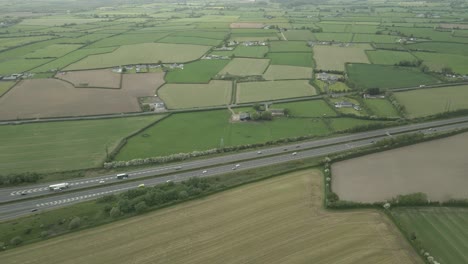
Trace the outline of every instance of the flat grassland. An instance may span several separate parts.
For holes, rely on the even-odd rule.
[[[266,25],[262,23],[258,23],[240,22],[235,22],[237,23],[232,23],[230,24],[230,28],[262,28]]]
[[[137,130],[163,117],[162,115],[152,116],[95,120],[58,122],[0,126],[0,168],[3,174],[33,171],[38,172],[48,172],[88,168],[99,166],[106,156],[106,147],[111,150],[115,147],[119,140]]]
[[[187,44],[200,45],[215,46],[221,43],[222,39],[217,39],[205,38],[197,37],[189,36],[191,37],[181,36],[169,36],[162,39],[158,40],[158,42],[163,43],[168,43]]]
[[[277,80],[298,79],[311,79],[312,77],[313,72],[312,68],[283,65],[270,65],[264,75],[263,75],[266,80]]]
[[[468,56],[463,56],[456,54],[431,53],[429,52],[414,52],[415,56],[422,60],[423,60],[423,64],[427,65],[431,70],[436,71],[441,71],[441,69],[445,67],[449,67],[455,72],[461,74],[468,74]]]
[[[373,88],[377,87],[383,89],[390,88],[413,87],[417,87],[421,85],[440,83],[441,81],[430,75],[424,73],[416,69],[408,67],[399,67],[387,65],[355,64],[347,64],[347,70],[349,81],[355,84],[357,88],[362,89]]]
[[[436,114],[448,111],[452,111],[460,109],[468,109],[468,102],[465,100],[468,95],[468,85],[463,85],[461,86],[455,86],[417,90],[395,93],[394,95],[399,102],[404,105],[407,113],[409,117],[418,117]]]
[[[153,96],[157,87],[158,87],[164,82],[162,73],[147,73],[143,74],[127,74],[123,76],[122,89],[78,88],[73,87],[70,83],[55,79],[40,79],[24,80],[19,83],[10,91],[0,98],[0,107],[2,110],[0,113],[0,119],[5,120],[12,120],[16,119],[54,117],[72,116],[93,115],[128,112],[137,112],[141,111],[137,98],[144,96]]]
[[[391,212],[394,217],[408,234],[415,233],[417,242],[421,244],[423,248],[431,254],[439,263],[468,263],[468,257],[466,253],[468,250],[468,235],[465,227],[468,220],[468,210],[465,208],[438,208],[394,208]]]
[[[271,42],[270,43],[270,52],[312,52],[312,49],[308,46],[306,41],[273,41]]]
[[[221,70],[231,61],[227,60],[199,60],[194,62],[190,63],[184,65],[184,69],[177,69],[170,71],[166,74],[165,79],[168,83],[207,83]]]
[[[241,122],[233,123],[229,122],[230,116],[230,112],[226,110],[218,110],[214,111],[209,111],[174,114],[168,118],[132,137],[116,157],[117,160],[127,160],[138,158],[161,156],[184,152],[191,152],[195,150],[204,150],[221,147],[220,146],[222,140],[225,146],[232,146],[259,143],[275,140],[282,138],[294,137],[306,135],[323,136],[332,132],[328,128],[320,119],[310,119],[278,118],[273,121],[267,122]]]
[[[77,70],[84,69],[107,68],[117,66],[130,64],[151,63],[156,63],[159,61],[166,63],[178,62],[179,63],[195,60],[199,58],[210,49],[210,46],[193,45],[185,44],[150,43],[142,43],[144,44],[126,45],[117,48],[115,51],[108,53],[96,55],[91,55],[65,68],[65,70]]]
[[[165,103],[167,108],[172,109],[201,107],[225,105],[230,103],[232,92],[232,81],[218,81],[214,80],[206,84],[167,84],[158,89],[158,94]]]
[[[308,101],[303,101],[287,103],[283,103],[275,104],[271,105],[271,108],[276,109],[289,109],[290,112],[290,116],[297,117],[315,117],[332,116],[336,116],[336,112],[323,100],[310,100]]]
[[[318,69],[327,70],[332,70],[345,71],[345,63],[353,62],[366,63],[370,63],[364,50],[369,50],[373,48],[367,44],[362,44],[360,45],[355,45],[348,47],[331,46],[319,45],[313,47],[314,54],[314,58]]]
[[[381,64],[392,65],[397,64],[401,61],[408,61],[412,62],[418,59],[412,55],[408,52],[399,51],[379,50],[370,50],[365,52],[367,53],[367,54],[371,63],[376,64]]]
[[[297,40],[301,41],[302,40],[306,41],[311,40],[315,40],[315,38],[311,31],[309,30],[290,30],[283,32],[284,35],[288,41],[292,41]]]
[[[417,50],[434,52],[443,53],[457,54],[465,56],[468,56],[468,45],[461,43],[439,42],[421,42],[417,43],[405,45],[406,48],[413,50]]]
[[[268,53],[267,56],[271,61],[271,64],[278,65],[286,65],[304,67],[314,67],[313,53],[298,53],[286,52],[284,53]]]
[[[340,199],[359,202],[372,202],[388,200],[399,195],[421,192],[425,192],[431,201],[445,201],[451,199],[467,199],[466,187],[468,179],[464,174],[468,168],[465,157],[468,146],[468,133],[464,133],[455,136],[373,154],[336,163],[332,167],[333,178],[332,185],[333,191],[339,195]]]
[[[32,59],[41,58],[47,58],[60,57],[77,49],[83,45],[73,44],[54,44],[27,54],[23,56],[26,58],[34,58]]]
[[[317,170],[305,170],[284,175],[164,209],[137,217],[11,250],[2,254],[2,263],[62,263],[153,263],[219,263],[223,262],[236,263],[244,262],[261,263],[399,263],[423,263],[402,236],[385,215],[375,210],[354,210],[338,212],[322,210],[323,189],[322,176]],[[55,252],[62,252],[49,258]],[[121,241],[133,241],[128,244]]]
[[[59,79],[67,81],[71,83],[76,87],[93,87],[116,88],[120,88],[121,82],[121,74],[112,72],[110,69],[104,69],[100,70],[96,70],[76,71],[57,73],[55,77]]]
[[[269,64],[269,59],[259,59],[239,58],[234,58],[231,62],[224,67],[218,74],[226,74],[228,73],[232,75],[244,76],[249,75],[262,75],[265,71]]]
[[[279,99],[299,97],[316,95],[316,91],[314,87],[309,84],[307,80],[293,80],[289,81],[275,81],[253,82],[237,83],[237,103],[242,103],[264,101]]]
[[[379,117],[398,117],[399,115],[397,111],[389,101],[384,99],[368,99],[364,101],[367,106],[373,113],[375,115]]]

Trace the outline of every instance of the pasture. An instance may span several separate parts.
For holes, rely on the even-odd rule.
[[[347,42],[351,42],[353,35],[352,33],[313,33],[313,34],[318,41],[341,42],[345,43]]]
[[[270,65],[267,70],[263,76],[266,80],[276,80],[299,79],[311,79],[312,77],[313,72],[312,68],[292,66],[282,65]]]
[[[362,44],[360,45],[354,45],[347,47],[334,46],[322,45],[313,47],[314,53],[314,57],[316,64],[317,69],[328,70],[345,71],[345,63],[355,62],[358,63],[370,63],[364,50],[369,50],[373,48],[367,44]]]
[[[312,51],[311,47],[307,46],[307,42],[305,41],[271,41],[270,44],[270,52],[312,52]]]
[[[412,118],[426,116],[451,111],[468,108],[468,103],[465,99],[468,95],[468,85],[463,85],[461,86],[454,86],[438,88],[425,89],[394,93],[394,95],[399,103],[405,106],[408,116]]]
[[[301,53],[285,52],[283,53],[268,53],[267,56],[271,61],[271,64],[276,65],[286,65],[304,67],[315,67],[314,63],[313,54],[311,53]]]
[[[192,108],[199,107],[216,106],[229,104],[232,93],[232,81],[212,81],[207,84],[167,84],[158,89],[158,94],[165,103],[168,109]]]
[[[374,43],[395,43],[398,38],[397,36],[386,35],[366,34],[354,34],[353,38],[353,42],[357,42]]]
[[[411,50],[422,51],[436,52],[441,53],[452,54],[456,54],[466,56],[468,56],[468,45],[461,43],[439,42],[419,42],[421,43],[417,43],[405,45],[405,47]]]
[[[235,58],[229,62],[218,74],[227,74],[240,76],[255,75],[262,75],[268,67],[269,63],[269,59],[261,59],[239,58]]]
[[[183,65],[185,66],[183,69],[175,69],[166,73],[165,79],[167,83],[207,83],[221,70],[231,61],[228,60],[200,60]]]
[[[414,52],[414,55],[420,59],[423,60],[423,64],[427,65],[431,70],[436,71],[441,71],[445,67],[449,67],[455,72],[461,74],[468,74],[468,56],[463,56],[456,54],[431,53],[426,52]]]
[[[20,58],[16,59],[9,60],[3,61],[1,61],[0,66],[0,75],[9,75],[11,74],[25,72],[51,61],[51,59],[27,59]]]
[[[311,31],[309,30],[289,30],[282,33],[284,34],[284,35],[288,41],[302,41],[315,40],[315,38]]]
[[[83,263],[128,262],[200,263],[216,263],[225,262],[228,257],[230,262],[281,263],[309,263],[314,262],[351,264],[352,263],[422,263],[408,243],[385,215],[375,210],[354,210],[335,212],[322,209],[323,191],[323,177],[318,170],[304,170],[254,183],[196,200],[162,209],[151,213],[84,231],[78,232],[6,252],[2,254],[2,261],[7,264],[27,261],[32,264],[37,263],[74,263],[78,260]],[[62,252],[53,258],[49,259],[52,252]],[[132,243],[122,243],[122,241],[132,241]]]
[[[0,167],[2,174],[26,172],[49,172],[98,167],[104,160],[106,156],[106,146],[110,152],[122,138],[141,128],[163,117],[163,115],[151,116],[80,121],[55,122],[43,123],[0,126]]]
[[[77,44],[54,44],[24,55],[25,58],[30,59],[52,58],[55,58],[60,57],[77,49],[81,47],[81,45]]]
[[[468,263],[468,257],[465,252],[468,252],[468,235],[465,231],[465,226],[468,221],[468,210],[465,208],[456,208],[438,207],[436,208],[396,208],[391,211],[392,215],[407,234],[415,233],[416,237],[416,242],[418,243],[435,258],[435,260],[441,263]]]
[[[197,150],[205,150],[220,147],[222,141],[224,146],[232,146],[259,143],[290,137],[305,136],[303,135],[323,136],[332,132],[328,128],[320,119],[306,119],[278,118],[273,121],[267,122],[249,122],[233,123],[229,122],[230,116],[230,112],[226,110],[215,110],[211,111],[195,112],[174,114],[155,125],[130,138],[128,142],[117,155],[116,160],[130,160],[135,158],[139,158],[170,155],[170,154],[190,152]],[[173,143],[177,140],[177,144]]]
[[[14,81],[0,81],[0,96],[1,96],[5,93],[14,85],[15,85],[16,82]]]
[[[288,81],[274,81],[252,82],[245,82],[237,84],[237,97],[236,102],[239,103],[266,101],[278,99],[293,98],[297,97],[310,96],[316,95],[316,91],[314,87],[309,84],[307,80],[292,80]]]
[[[458,135],[368,155],[335,163],[332,167],[332,189],[342,200],[371,203],[385,201],[397,196],[420,192],[426,193],[430,201],[446,201],[450,199],[467,199],[466,186],[468,179],[464,176],[468,165],[463,157],[468,147],[468,133]]]
[[[190,36],[191,37],[181,36],[173,36],[171,35],[157,41],[160,43],[166,43],[187,44],[200,45],[211,46],[215,46],[221,43],[221,39],[202,38],[198,37],[194,37]]]
[[[230,51],[214,51],[210,53],[212,54],[222,56],[230,56],[234,55],[237,57],[243,57],[260,58],[264,58],[266,53],[268,52],[268,47],[266,46],[250,46],[238,45],[234,50]]]
[[[407,61],[412,62],[418,60],[418,59],[408,52],[399,51],[381,50],[369,50],[367,51],[366,52],[368,57],[371,63],[375,64],[392,65],[397,64],[402,61]]]
[[[144,44],[127,45],[121,46],[112,52],[98,55],[91,55],[81,60],[66,67],[65,70],[74,70],[87,69],[106,68],[123,65],[147,63],[156,63],[160,61],[167,63],[171,63],[176,62],[180,63],[195,60],[199,58],[209,50],[210,46],[179,44],[153,43],[142,43]]]
[[[56,79],[40,79],[24,80],[19,83],[9,92],[0,98],[0,108],[2,108],[0,115],[0,120],[8,120],[34,118],[57,117],[93,115],[129,112],[140,112],[141,110],[137,98],[145,96],[153,96],[157,87],[159,87],[164,82],[162,73],[147,73],[138,75],[128,74],[124,75],[121,89],[80,88],[76,88],[69,83]]]
[[[357,88],[362,89],[373,88],[377,87],[383,89],[392,88],[413,87],[417,87],[421,85],[436,84],[442,82],[431,75],[421,72],[418,68],[404,67],[399,67],[387,65],[365,64],[347,64],[346,70],[348,74],[349,82],[354,84]]]
[[[323,100],[310,100],[306,101],[302,101],[287,103],[276,103],[269,106],[274,109],[288,109],[290,112],[289,116],[296,117],[323,117],[336,116],[336,112]]]
[[[128,45],[146,43],[152,43],[156,41],[165,37],[171,33],[168,32],[156,32],[158,33],[144,34],[145,33],[123,34],[117,35],[102,39],[88,46],[88,48],[114,47],[117,47],[123,45]]]
[[[120,88],[121,82],[121,74],[112,72],[110,69],[105,69],[101,70],[75,71],[68,72],[64,72],[56,74],[55,78],[61,79],[71,83],[76,87],[83,87],[116,88]]]
[[[326,89],[333,92],[346,92],[351,90],[345,83],[338,81],[334,83],[328,84],[326,82],[319,80],[314,80],[313,82],[315,86],[319,88],[321,92],[327,92]]]
[[[389,101],[384,99],[368,99],[364,101],[366,106],[371,110],[373,114],[379,117],[398,117],[399,115],[397,111]]]

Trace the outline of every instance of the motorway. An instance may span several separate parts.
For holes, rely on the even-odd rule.
[[[193,177],[204,177],[218,175],[233,171],[236,164],[241,164],[235,171],[240,171],[305,158],[318,157],[368,145],[377,140],[396,134],[414,131],[422,131],[426,133],[430,133],[464,128],[468,128],[468,117],[457,118],[410,125],[366,132],[320,140],[303,142],[265,149],[263,149],[259,155],[258,150],[194,161],[190,161],[168,166],[161,166],[129,172],[130,177],[134,179],[146,178],[131,182],[123,180],[117,180],[114,175],[107,175],[91,179],[70,181],[72,191],[65,191],[53,196],[47,196],[51,193],[47,189],[48,185],[32,185],[26,189],[10,188],[4,188],[0,190],[0,201],[5,204],[0,205],[0,220],[9,219],[24,215],[31,214],[31,210],[35,209],[39,211],[67,205],[83,201],[95,199],[101,196],[113,193],[118,193],[133,188],[142,183],[147,186],[151,186],[163,183],[167,181],[181,181]],[[121,182],[120,184],[106,185],[99,184],[100,179],[107,183]],[[20,195],[21,192],[28,192],[28,195]],[[148,178],[156,175],[164,175],[160,177]],[[36,199],[20,200],[33,197]],[[175,169],[181,167],[180,171]],[[298,153],[293,156],[293,152]]]

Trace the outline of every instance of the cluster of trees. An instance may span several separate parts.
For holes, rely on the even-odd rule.
[[[22,173],[7,175],[0,175],[0,186],[15,185],[23,183],[34,183],[41,179],[42,177],[40,174],[36,173],[24,172],[26,173]]]
[[[380,140],[376,142],[376,146],[391,146],[404,145],[421,141],[425,137],[423,133],[412,133],[410,134],[405,134],[392,137],[388,137],[384,139]]]
[[[403,60],[395,64],[395,66],[410,67],[418,67],[422,65],[423,61],[424,60],[415,60],[411,61],[407,60]]]

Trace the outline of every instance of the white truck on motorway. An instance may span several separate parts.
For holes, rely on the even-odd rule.
[[[60,183],[58,184],[54,184],[49,186],[49,190],[54,191],[58,191],[63,190],[70,187],[69,183]]]

